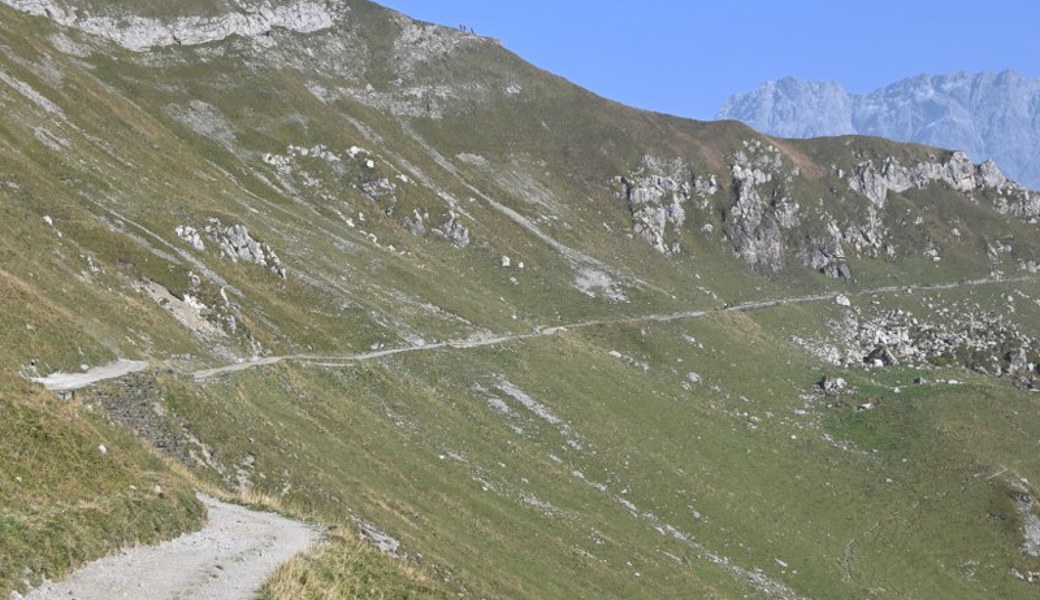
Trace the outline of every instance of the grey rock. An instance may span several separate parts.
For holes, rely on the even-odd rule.
[[[829,135],[852,134],[858,132],[853,124],[854,98],[839,83],[819,81],[803,81],[789,76],[779,80],[766,82],[751,92],[731,96],[717,113],[716,118],[740,120],[760,131],[784,137],[815,137]]]
[[[390,556],[397,557],[400,546],[400,541],[387,534],[375,525],[369,522],[355,518],[355,521],[358,527],[360,537],[370,542],[381,552]]]
[[[130,50],[141,51],[154,47],[178,45],[197,45],[226,39],[234,35],[251,38],[268,33],[277,28],[306,33],[330,28],[340,7],[336,4],[309,0],[297,0],[293,2],[280,2],[262,1],[216,17],[186,16],[163,20],[115,11],[97,15],[83,13],[54,0],[0,0],[11,7],[33,15],[46,16],[57,23],[108,39]]]
[[[427,230],[427,223],[429,219],[429,214],[425,211],[420,212],[419,209],[413,209],[413,216],[407,216],[402,219],[402,225],[414,235],[419,236],[426,234]]]
[[[843,251],[840,245],[835,245],[831,247],[819,246],[805,248],[799,254],[799,260],[805,266],[813,270],[835,279],[848,280],[852,278],[852,272],[847,262]]]
[[[827,394],[834,394],[839,393],[847,389],[847,383],[845,379],[837,377],[824,376],[817,384],[819,388]]]
[[[1022,373],[1028,373],[1031,369],[1025,349],[1020,349],[1014,352],[1008,352],[1005,359],[1009,364],[1008,371],[1013,374]]]
[[[812,137],[830,135],[863,134],[960,150],[977,160],[992,159],[1015,179],[1035,188],[1040,186],[1040,164],[1034,159],[1040,152],[1040,78],[1023,78],[1012,70],[999,73],[957,73],[936,76],[922,75],[904,80],[865,95],[850,94],[839,84],[831,82],[810,82],[789,78],[768,82],[751,92],[732,96],[717,113],[718,119],[736,119],[768,134],[786,137]],[[994,178],[988,186],[1000,187]]]
[[[176,235],[183,241],[187,243],[197,250],[204,251],[205,247],[204,243],[198,231],[194,227],[186,226],[176,226],[175,231]]]
[[[470,233],[468,229],[461,220],[459,215],[453,211],[449,211],[443,215],[444,220],[441,225],[435,228],[434,232],[440,235],[448,240],[456,246],[460,248],[468,246],[470,242]]]
[[[1040,221],[1040,192],[1030,191],[1018,183],[1008,180],[991,160],[975,166],[964,152],[957,151],[950,154],[947,158],[921,162],[913,165],[904,165],[892,156],[877,162],[870,158],[857,164],[853,173],[847,175],[847,183],[852,189],[868,198],[878,210],[884,206],[888,192],[900,193],[912,189],[921,189],[937,183],[946,185],[973,198],[980,194],[988,197],[997,211],[1005,215],[1033,223]]]
[[[880,366],[892,366],[898,364],[899,360],[886,345],[880,345],[864,358],[864,362],[871,365]]]
[[[361,191],[365,193],[371,200],[377,200],[386,196],[394,194],[396,187],[390,180],[384,177],[361,183],[360,185]]]
[[[889,191],[900,193],[913,188],[921,189],[937,182],[943,183],[962,193],[968,193],[978,190],[990,190],[1001,191],[1002,184],[996,187],[989,184],[1006,180],[992,162],[976,167],[968,156],[962,152],[953,152],[948,159],[922,162],[915,165],[905,166],[893,157],[888,157],[879,164],[870,159],[858,164],[847,180],[850,187],[868,198],[878,208],[883,208]]]
[[[786,253],[785,232],[798,227],[801,222],[800,207],[793,199],[788,185],[797,174],[796,170],[787,168],[778,149],[759,140],[744,141],[744,150],[733,154],[730,170],[733,180],[733,202],[725,215],[725,231],[737,255],[753,268],[763,273],[776,273],[784,267]]]
[[[631,215],[633,232],[647,241],[661,254],[677,254],[681,249],[677,241],[668,242],[678,237],[678,232],[687,219],[684,205],[690,201],[693,185],[689,169],[682,160],[666,161],[646,155],[640,169],[632,176],[618,178],[620,194],[626,202]],[[713,178],[698,183],[698,193],[706,193],[717,188]]]
[[[243,261],[265,267],[284,280],[287,276],[287,271],[279,257],[267,243],[254,239],[247,228],[240,224],[226,226],[218,219],[210,218],[203,231],[220,249],[222,255],[234,262]]]

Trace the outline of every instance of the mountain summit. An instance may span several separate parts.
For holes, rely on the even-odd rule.
[[[963,150],[975,160],[993,160],[1010,176],[1031,187],[1040,187],[1040,164],[1034,159],[1040,152],[1040,78],[1029,79],[1009,70],[998,73],[956,73],[945,75],[921,75],[903,80],[865,95],[853,94],[837,83],[799,80],[789,77],[765,83],[749,93],[735,94],[719,110],[716,118],[740,120],[765,133],[787,137],[812,137],[828,135],[862,134]]]

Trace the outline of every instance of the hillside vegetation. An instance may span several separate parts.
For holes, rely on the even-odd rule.
[[[264,3],[246,19],[238,3],[6,2],[0,6],[0,393],[5,404],[0,523],[18,523],[26,505],[54,518],[55,547],[35,543],[32,530],[0,537],[3,593],[127,543],[165,538],[199,523],[192,485],[216,486],[333,528],[326,546],[285,566],[264,589],[263,597],[512,598],[1029,598],[1040,567],[1037,369],[1040,314],[1040,196],[956,152],[869,138],[771,139],[735,122],[702,123],[642,112],[604,100],[519,60],[490,39],[424,24],[362,1]],[[151,368],[56,399],[30,380],[118,360],[146,360]],[[11,484],[36,471],[34,492]],[[165,465],[154,452],[187,466],[191,476]]]

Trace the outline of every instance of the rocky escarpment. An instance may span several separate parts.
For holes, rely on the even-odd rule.
[[[900,193],[912,189],[922,189],[935,183],[944,184],[975,199],[977,194],[986,193],[994,206],[1000,213],[1032,223],[1037,223],[1040,218],[1040,193],[1031,191],[1006,177],[992,160],[975,166],[967,155],[962,152],[954,152],[948,159],[927,161],[905,166],[893,157],[886,158],[879,164],[872,160],[861,161],[847,178],[850,188],[866,196],[877,208],[884,206],[888,192]],[[844,172],[839,170],[839,176],[845,176]]]
[[[804,191],[796,192],[795,187],[805,183],[800,168],[774,144],[754,138],[727,157],[728,174],[696,173],[684,159],[663,159],[646,155],[632,174],[615,178],[616,192],[629,209],[633,234],[647,241],[657,251],[667,255],[679,255],[683,236],[696,232],[712,238],[717,228],[736,255],[757,272],[772,274],[782,271],[792,257],[800,265],[834,278],[852,279],[849,258],[892,258],[923,255],[941,261],[942,245],[925,233],[921,239],[897,233],[921,223],[888,222],[892,215],[885,213],[889,195],[935,187],[951,189],[973,202],[990,204],[998,213],[1036,224],[1040,219],[1040,195],[1008,179],[991,160],[976,166],[962,151],[911,162],[893,157],[854,153],[852,169],[831,165],[820,199],[810,208],[804,205]],[[990,259],[997,263],[1010,249],[1001,242],[990,242]],[[962,233],[951,226],[950,235],[958,239]]]
[[[886,157],[879,165],[869,159],[859,163],[847,181],[852,189],[864,195],[879,208],[884,206],[888,191],[899,193],[915,188],[921,189],[936,182],[941,182],[962,193],[969,193],[979,190],[994,190],[1004,194],[1008,181],[993,162],[989,161],[977,166],[963,152],[955,152],[944,161],[935,160],[905,166],[893,157]]]
[[[309,33],[331,27],[337,14],[347,10],[340,3],[309,0],[298,0],[286,3],[276,3],[269,0],[246,6],[240,4],[237,9],[216,17],[190,16],[167,19],[150,18],[131,14],[94,15],[85,10],[65,6],[54,0],[0,0],[11,7],[33,15],[46,16],[59,24],[105,38],[130,50],[141,51],[155,47],[178,45],[197,45],[226,39],[232,36],[255,37],[268,33],[277,28],[303,33]]]
[[[732,203],[725,213],[725,232],[737,255],[753,268],[762,272],[775,273],[784,267],[786,260],[785,233],[801,224],[800,206],[793,198],[791,187],[800,174],[797,167],[787,167],[778,148],[755,140],[744,144],[745,150],[738,151],[733,155],[730,170],[732,178]]]
[[[790,233],[803,223],[801,207],[794,199],[793,186],[800,173],[798,167],[789,164],[777,147],[759,140],[744,140],[741,149],[728,156],[729,174],[721,175],[710,172],[697,173],[682,159],[667,160],[647,156],[633,174],[616,178],[620,197],[625,200],[631,216],[633,233],[644,239],[662,254],[679,254],[684,227],[711,238],[722,235],[737,255],[756,271],[771,274],[784,269],[789,253]],[[811,264],[810,253],[806,252],[803,264]],[[729,180],[729,194],[720,182]]]
[[[685,205],[694,199],[701,210],[707,210],[709,198],[718,192],[718,184],[713,173],[702,177],[695,176],[688,165],[680,159],[669,161],[646,155],[639,170],[631,176],[615,178],[619,194],[626,202],[631,215],[634,233],[649,242],[657,251],[667,255],[680,253],[681,247],[678,239],[686,219]]]

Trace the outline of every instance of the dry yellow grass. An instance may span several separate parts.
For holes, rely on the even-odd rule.
[[[352,600],[356,599],[383,600],[402,600],[445,599],[453,597],[441,584],[424,571],[406,562],[393,559],[380,553],[361,538],[331,535],[315,550],[298,556],[281,567],[266,583],[259,597],[264,600]]]

